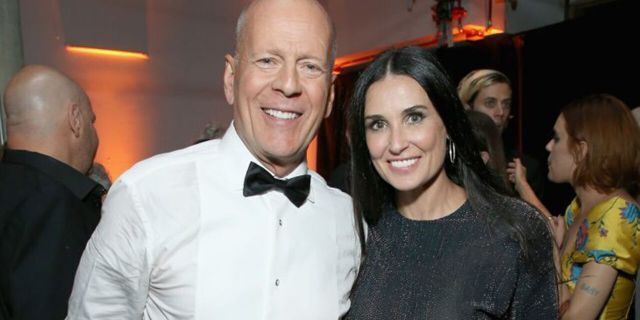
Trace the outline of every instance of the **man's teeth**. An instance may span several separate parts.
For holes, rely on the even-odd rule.
[[[416,163],[417,159],[418,158],[412,158],[414,159],[398,160],[394,161],[390,161],[391,165],[394,167],[399,168],[403,168],[408,167]]]
[[[298,113],[291,112],[287,112],[271,109],[264,109],[265,112],[271,116],[272,116],[279,119],[290,120],[299,117]]]

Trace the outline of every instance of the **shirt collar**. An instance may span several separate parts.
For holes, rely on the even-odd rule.
[[[70,166],[56,159],[40,153],[23,150],[14,150],[6,149],[4,153],[3,162],[24,165],[36,170],[62,184],[66,187],[79,199],[83,199],[99,186],[98,184]]]
[[[230,162],[228,166],[226,166],[231,177],[235,177],[234,183],[238,183],[235,189],[242,189],[244,185],[244,177],[251,161],[262,167],[273,175],[273,173],[260,162],[247,148],[244,143],[240,138],[236,130],[233,122],[232,121],[225,134],[221,140],[219,150],[222,155]],[[301,175],[308,174],[308,169],[306,161],[302,161],[291,173],[284,177],[279,179],[289,179]],[[308,199],[313,202],[313,188],[312,188]],[[241,180],[237,178],[241,176]]]

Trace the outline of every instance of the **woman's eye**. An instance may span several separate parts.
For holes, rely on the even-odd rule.
[[[485,107],[491,109],[491,108],[495,108],[497,104],[495,100],[491,99],[493,100],[488,100],[484,102]]]
[[[377,131],[384,128],[385,125],[383,121],[377,120],[376,121],[372,121],[367,125],[368,129],[375,131]]]
[[[415,113],[413,114],[409,114],[407,118],[408,123],[413,124],[413,123],[417,123],[423,120],[424,119],[424,115],[419,113]]]

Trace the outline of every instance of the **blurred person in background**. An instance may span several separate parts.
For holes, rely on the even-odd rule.
[[[512,192],[511,184],[507,178],[506,165],[502,140],[498,128],[489,116],[481,112],[467,109],[466,114],[478,143],[480,154],[485,164],[490,168],[492,173],[498,176],[500,181],[504,184],[504,188]]]
[[[484,113],[492,119],[498,128],[501,136],[507,127],[512,116],[512,87],[509,78],[501,72],[491,69],[480,69],[472,71],[468,74],[459,82],[458,89],[458,94],[465,108]],[[519,154],[516,148],[505,148],[505,158],[507,162],[511,162],[516,158],[521,160],[526,169],[527,179],[538,197],[542,197],[544,186],[544,180],[540,163],[538,160],[526,154]]]
[[[67,310],[67,304],[71,291],[75,272],[86,244],[100,219],[101,197],[105,191],[100,185],[85,176],[93,163],[98,146],[98,138],[94,123],[96,119],[89,99],[81,87],[67,76],[49,67],[32,65],[23,68],[9,81],[4,94],[8,138],[4,155],[0,164],[0,292],[6,303],[10,319],[63,319]]]

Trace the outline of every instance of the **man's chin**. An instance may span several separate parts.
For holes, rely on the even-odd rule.
[[[265,150],[264,156],[271,162],[281,165],[287,164],[289,165],[294,164],[298,164],[303,161],[306,157],[306,152],[302,152],[297,149],[293,150]]]

